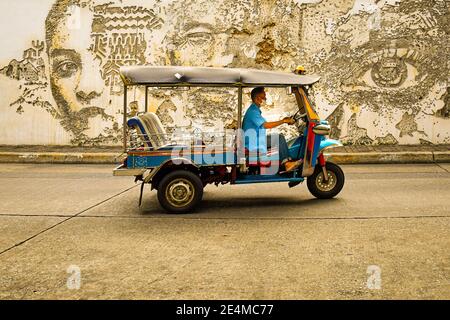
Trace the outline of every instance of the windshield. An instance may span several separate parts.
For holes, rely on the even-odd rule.
[[[320,119],[313,107],[311,102],[304,88],[303,87],[299,87],[297,88],[293,88],[293,91],[295,94],[298,106],[301,113],[306,113],[307,116],[309,121],[319,121]]]

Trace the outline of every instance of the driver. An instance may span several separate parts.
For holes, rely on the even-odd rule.
[[[289,156],[288,147],[284,135],[280,134],[266,136],[266,129],[271,129],[279,126],[283,124],[293,125],[296,121],[290,117],[283,118],[282,120],[271,122],[267,122],[262,116],[261,105],[266,99],[266,95],[264,87],[256,87],[251,92],[251,98],[253,103],[250,105],[245,114],[242,127],[245,134],[245,146],[249,152],[259,152],[259,154],[266,154],[268,148],[275,147],[275,145],[271,145],[272,142],[278,143],[280,167],[280,169],[284,167],[285,172],[289,172],[298,168],[301,164],[303,160],[293,161]],[[256,132],[256,137],[253,133],[255,132]]]

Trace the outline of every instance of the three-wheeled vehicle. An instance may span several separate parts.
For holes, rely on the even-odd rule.
[[[290,188],[306,180],[309,191],[316,197],[321,199],[332,198],[340,192],[344,184],[344,174],[339,166],[325,159],[324,151],[329,148],[340,146],[340,142],[326,137],[330,132],[330,127],[327,121],[321,120],[311,104],[308,92],[312,85],[321,78],[317,76],[249,69],[165,66],[128,66],[121,68],[120,73],[124,83],[123,142],[125,157],[120,165],[112,172],[116,176],[134,176],[136,181],[142,181],[139,205],[141,204],[144,184],[150,184],[152,189],[156,189],[158,199],[162,207],[170,213],[188,213],[202,200],[204,186],[211,184],[230,184],[234,185],[260,183],[287,182]],[[263,155],[250,152],[243,147],[242,116],[243,89],[257,86],[285,88],[290,93],[295,95],[299,110],[292,116],[297,123],[298,135],[288,142],[289,154],[293,160],[302,160],[302,164],[297,170],[282,173],[278,169],[277,150],[269,150]],[[151,87],[169,90],[178,87],[212,87],[235,88],[238,94],[237,113],[237,130],[210,133],[171,129],[163,126],[156,114],[148,111],[148,91]],[[145,112],[129,117],[127,91],[132,86],[145,86]]]

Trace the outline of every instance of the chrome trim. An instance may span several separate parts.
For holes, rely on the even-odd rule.
[[[328,182],[328,173],[326,167],[326,165],[322,167],[323,177],[324,175],[324,181],[327,182]]]
[[[334,172],[330,171],[326,174],[328,175],[327,179],[323,179],[326,177],[322,174],[324,173],[317,175],[316,180],[315,182],[318,189],[323,192],[327,192],[331,191],[336,185],[337,183],[337,178]]]
[[[315,126],[314,126],[312,130],[315,134],[320,135],[328,135],[330,133],[331,129],[332,128],[328,125],[324,124],[320,124]]]
[[[125,168],[123,164],[113,170],[113,176],[138,176],[144,174],[147,169],[144,168],[132,169]]]
[[[183,178],[179,178],[174,180],[175,181],[170,182],[165,191],[165,197],[170,204],[175,207],[180,208],[184,207],[192,202],[195,196],[195,190],[194,186],[191,181]]]

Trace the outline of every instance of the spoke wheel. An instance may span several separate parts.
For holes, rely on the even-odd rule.
[[[177,207],[182,207],[190,204],[194,198],[195,194],[195,190],[193,184],[189,180],[182,178],[178,178],[180,179],[175,179],[171,182],[169,184],[166,189],[166,198],[172,206]]]
[[[331,171],[327,171],[327,180],[324,179],[324,175],[323,172],[317,175],[316,180],[316,185],[317,189],[323,192],[329,192],[334,189],[337,183],[337,178],[335,173]]]
[[[339,194],[342,189],[344,185],[345,179],[344,174],[341,168],[337,165],[328,161],[326,164],[327,177],[329,178],[325,182],[323,171],[321,166],[317,165],[314,172],[311,176],[307,178],[307,184],[308,188],[312,195],[318,198],[323,199],[327,199],[332,198]]]
[[[192,211],[197,204],[201,201],[203,194],[203,184],[199,176],[192,172],[184,170],[177,170],[167,174],[167,175],[163,177],[158,186],[158,199],[162,207],[169,213],[187,213]]]

